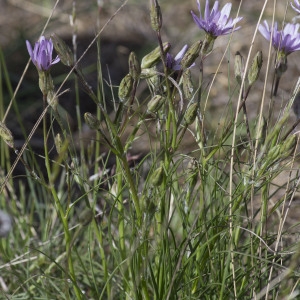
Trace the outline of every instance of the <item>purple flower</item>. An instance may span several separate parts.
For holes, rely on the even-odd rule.
[[[219,2],[215,1],[213,8],[209,12],[209,0],[206,0],[205,10],[204,12],[204,16],[202,19],[200,3],[199,0],[197,0],[198,5],[198,9],[200,13],[200,17],[196,16],[192,10],[191,13],[195,22],[199,28],[204,30],[208,34],[214,38],[219,37],[217,36],[229,34],[234,31],[238,30],[240,27],[234,28],[235,24],[239,22],[243,17],[239,17],[234,19],[231,18],[228,20],[231,9],[232,4],[228,3],[223,7],[221,11],[219,11]]]
[[[183,47],[177,55],[176,55],[174,59],[173,56],[169,53],[166,54],[166,64],[167,68],[172,69],[170,70],[178,71],[182,69],[181,62],[181,61],[185,54],[189,46],[185,45]],[[195,64],[194,62],[190,67],[194,66]]]
[[[43,36],[41,36],[38,42],[35,43],[34,49],[33,50],[29,41],[26,41],[27,50],[28,50],[30,56],[33,63],[39,71],[48,71],[52,65],[58,63],[60,60],[58,56],[53,60],[52,61],[53,44],[51,40],[52,39],[47,39]]]
[[[283,30],[278,30],[278,26],[276,21],[273,28],[272,43],[272,44],[276,50],[282,52],[286,55],[287,55],[295,51],[296,51],[300,50],[300,35],[298,31],[300,26],[299,24],[293,24],[287,23],[284,28]],[[262,35],[268,40],[272,39],[271,38],[271,34],[272,30],[269,26],[267,22],[268,21],[264,21],[264,25],[260,24],[259,26],[259,30]]]
[[[294,6],[291,2],[290,4],[293,9],[298,13],[300,13],[300,2],[298,0],[294,0]]]

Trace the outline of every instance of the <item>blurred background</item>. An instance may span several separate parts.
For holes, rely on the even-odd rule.
[[[131,51],[135,51],[140,59],[157,45],[157,38],[150,25],[149,10],[149,1],[128,0],[125,5],[105,27],[105,24],[125,2],[120,0],[55,1],[51,0],[0,0],[0,45],[13,91],[21,79],[21,84],[15,100],[19,107],[26,130],[31,130],[42,110],[42,97],[38,87],[38,76],[34,65],[30,63],[27,71],[22,79],[23,73],[29,61],[29,56],[24,41],[29,40],[33,46],[43,31],[50,15],[52,15],[43,34],[48,38],[53,31],[66,41],[72,49],[72,37],[76,35],[77,59],[85,51],[99,30],[103,30],[101,34],[101,62],[103,75],[107,83],[107,99],[111,98],[111,86],[114,91],[128,70],[128,56]],[[234,78],[234,56],[238,50],[246,60],[264,1],[259,0],[239,1],[232,0],[231,18],[236,17],[237,11],[244,18],[239,24],[243,27],[231,36],[222,36],[217,39],[213,51],[204,61],[204,85],[207,90],[213,80],[206,107],[207,125],[211,131],[225,122],[224,109],[227,105],[237,106],[238,87]],[[191,44],[205,36],[193,21],[190,11],[198,12],[196,0],[160,0],[163,19],[163,41],[168,41],[172,44],[171,52],[174,56],[185,44]],[[258,32],[250,54],[251,60],[258,50],[262,50],[264,62],[260,76],[247,100],[248,118],[255,118],[258,112],[265,80],[269,44]],[[274,118],[289,99],[299,75],[299,53],[293,53],[288,58],[288,70],[281,79],[278,95],[274,100],[275,109]],[[80,63],[89,83],[96,89],[97,83],[97,46],[93,44]],[[76,120],[72,118],[76,111],[73,76],[61,90],[71,89],[60,97],[60,103],[70,114],[70,127],[76,132]],[[296,14],[289,5],[289,1],[277,1],[275,12],[275,19],[280,24],[291,21]],[[17,148],[23,145],[24,137],[15,118],[13,108],[5,122],[14,133]],[[63,81],[69,69],[61,64],[56,64],[51,70],[56,88]],[[83,92],[81,100],[81,113],[95,110],[95,104]],[[273,3],[269,3],[262,19],[271,23],[274,10]],[[7,86],[3,81],[4,102],[7,106],[12,96]],[[267,97],[271,96],[272,66],[267,81]],[[33,137],[31,143],[37,147],[42,146],[42,139]],[[197,65],[193,69],[196,85],[199,69]],[[206,1],[200,0],[202,12]],[[220,7],[224,6],[228,1],[220,1]],[[271,67],[274,61],[274,51],[272,51]],[[291,122],[295,122],[295,116],[291,113]],[[211,7],[215,1],[210,1]],[[266,111],[268,105],[266,100]]]

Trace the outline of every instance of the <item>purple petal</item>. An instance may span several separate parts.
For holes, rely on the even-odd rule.
[[[225,4],[225,5],[220,12],[219,7],[219,1],[215,1],[210,12],[209,5],[209,0],[206,0],[203,18],[202,18],[200,2],[197,0],[198,7],[199,13],[199,18],[192,12],[192,16],[195,22],[199,28],[204,30],[208,34],[215,38],[220,35],[228,34],[239,29],[241,27],[233,28],[243,17],[239,17],[234,19],[229,19],[230,12],[231,10],[232,4],[230,3]]]
[[[27,40],[26,39],[26,44],[28,52],[30,56],[31,60],[33,60],[33,52],[32,47],[29,41]]]
[[[175,61],[180,60],[180,62],[186,52],[188,47],[187,43],[186,45],[183,46],[183,47],[180,51],[175,57]]]

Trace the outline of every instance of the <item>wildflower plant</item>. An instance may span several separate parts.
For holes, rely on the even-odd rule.
[[[6,121],[10,109],[0,97],[0,152],[0,254],[0,291],[5,298],[78,299],[297,299],[299,287],[299,238],[294,235],[299,226],[288,216],[297,209],[295,200],[299,189],[298,121],[294,123],[291,108],[299,104],[300,79],[291,90],[282,83],[288,94],[274,88],[270,97],[264,92],[271,87],[265,65],[270,61],[264,48],[243,57],[244,47],[233,52],[234,45],[228,35],[243,34],[244,26],[240,21],[248,18],[241,5],[243,16],[229,17],[233,4],[206,0],[197,0],[199,15],[187,13],[191,26],[201,30],[185,45],[179,41],[165,38],[164,9],[157,0],[150,0],[150,27],[157,40],[156,44],[128,53],[127,69],[116,86],[102,76],[102,33],[108,25],[100,26],[104,9],[98,0],[97,32],[81,58],[76,56],[76,4],[72,8],[73,49],[54,32],[47,38],[43,35],[33,46],[27,41],[23,45],[36,69],[34,88],[40,90],[43,110],[19,151],[14,148],[21,142],[14,137],[15,129]],[[287,57],[300,49],[299,24],[288,23],[279,30],[279,23],[261,22],[256,26],[263,37],[271,43],[276,53],[275,64],[272,71],[277,79],[287,70]],[[76,116],[71,116],[60,99],[67,80],[72,83],[66,91],[75,88],[69,102],[76,108]],[[97,84],[90,83],[81,62],[87,54],[97,68]],[[215,39],[221,36],[228,42],[222,58],[213,50]],[[52,80],[54,67],[61,63],[70,72]],[[42,122],[42,152],[35,148],[33,136],[38,134]],[[26,168],[22,177],[12,172],[20,160]],[[283,102],[280,112],[272,108],[277,92]],[[129,4],[126,0],[106,24],[118,20],[120,9]],[[17,89],[12,97],[16,102],[14,114],[18,116],[19,94]],[[87,111],[80,105],[91,100],[92,109]],[[0,71],[7,69],[0,50]],[[97,43],[97,53],[94,57],[87,51]],[[14,150],[17,157],[10,166],[10,150]],[[251,45],[260,46],[255,33]],[[173,48],[182,49],[173,57]],[[296,0],[291,5],[294,9],[300,4]],[[211,72],[213,62],[219,67]]]
[[[288,23],[284,26],[283,30],[278,30],[278,25],[276,21],[272,30],[269,26],[266,20],[263,25],[259,24],[259,31],[266,39],[270,41],[272,35],[272,44],[277,51],[277,55],[275,63],[275,68],[276,72],[275,73],[276,77],[275,79],[274,94],[276,97],[279,81],[281,76],[287,69],[287,56],[293,52],[300,50],[300,41],[299,24],[292,24]]]
[[[233,19],[229,17],[231,11],[232,3],[226,3],[224,7],[219,11],[219,1],[215,1],[213,6],[211,10],[209,8],[209,0],[206,0],[205,8],[204,13],[202,18],[200,1],[197,0],[198,9],[200,14],[199,18],[192,10],[191,13],[194,21],[200,29],[205,31],[206,34],[205,39],[205,43],[206,51],[210,51],[213,47],[214,41],[218,36],[226,35],[231,33],[241,28],[240,26],[236,27],[236,24],[242,20],[242,17],[238,17]]]
[[[34,48],[32,50],[32,47],[29,41],[26,41],[26,44],[28,52],[33,63],[41,73],[41,71],[45,72],[49,70],[51,66],[59,62],[60,60],[58,56],[53,60],[52,58],[53,54],[53,44],[51,39],[47,39],[43,36],[41,36],[39,40],[35,44]]]

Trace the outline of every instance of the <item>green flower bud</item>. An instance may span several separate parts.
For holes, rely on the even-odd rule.
[[[54,47],[62,63],[67,66],[72,67],[74,66],[74,58],[73,54],[71,50],[67,45],[59,36],[54,33],[51,34],[51,39]]]
[[[136,55],[134,52],[131,52],[129,58],[129,73],[136,82],[139,78],[141,73],[141,67]]]
[[[149,102],[147,105],[147,108],[149,112],[156,113],[161,107],[164,103],[166,99],[163,96],[159,95],[155,95]]]
[[[165,174],[163,166],[160,166],[160,167],[156,169],[153,173],[151,177],[150,182],[153,186],[160,186],[162,184],[163,180]]]
[[[59,154],[61,153],[62,145],[62,141],[61,136],[59,133],[55,136],[54,141],[57,153]]]
[[[162,16],[160,7],[157,1],[158,0],[154,0],[152,1],[151,2],[150,15],[151,21],[151,25],[154,31],[158,31],[161,29],[162,25]]]
[[[181,61],[181,63],[182,69],[186,69],[190,67],[195,61],[198,57],[202,46],[202,41],[197,41],[189,48],[183,57]]]
[[[250,67],[248,71],[248,80],[249,86],[253,85],[254,83],[258,78],[262,65],[263,61],[262,56],[262,51],[258,51],[254,58]]]
[[[184,95],[186,99],[191,100],[194,94],[194,88],[191,76],[191,72],[190,69],[186,69],[183,73],[182,75],[183,91]]]
[[[242,55],[237,51],[235,55],[235,63],[234,65],[235,77],[238,83],[241,85],[243,76],[244,74],[244,61]]]
[[[186,123],[186,125],[189,125],[193,123],[197,115],[198,109],[198,103],[192,103],[187,109],[185,115],[184,114],[184,119]]]
[[[87,111],[84,115],[84,117],[86,124],[92,129],[96,129],[96,131],[99,127],[101,123],[100,120],[96,119],[98,118],[92,114],[88,112]]]
[[[125,102],[129,98],[132,91],[133,85],[133,79],[131,75],[129,74],[127,74],[122,80],[119,87],[118,94],[119,98],[121,102]]]
[[[152,51],[148,54],[143,57],[141,64],[141,68],[144,69],[150,68],[156,65],[159,61],[161,57],[160,47],[158,46]],[[163,45],[163,53],[166,54],[169,50],[171,46],[170,43],[166,42]]]
[[[11,131],[7,128],[5,124],[0,121],[0,135],[4,141],[9,147],[14,148],[14,141]]]

